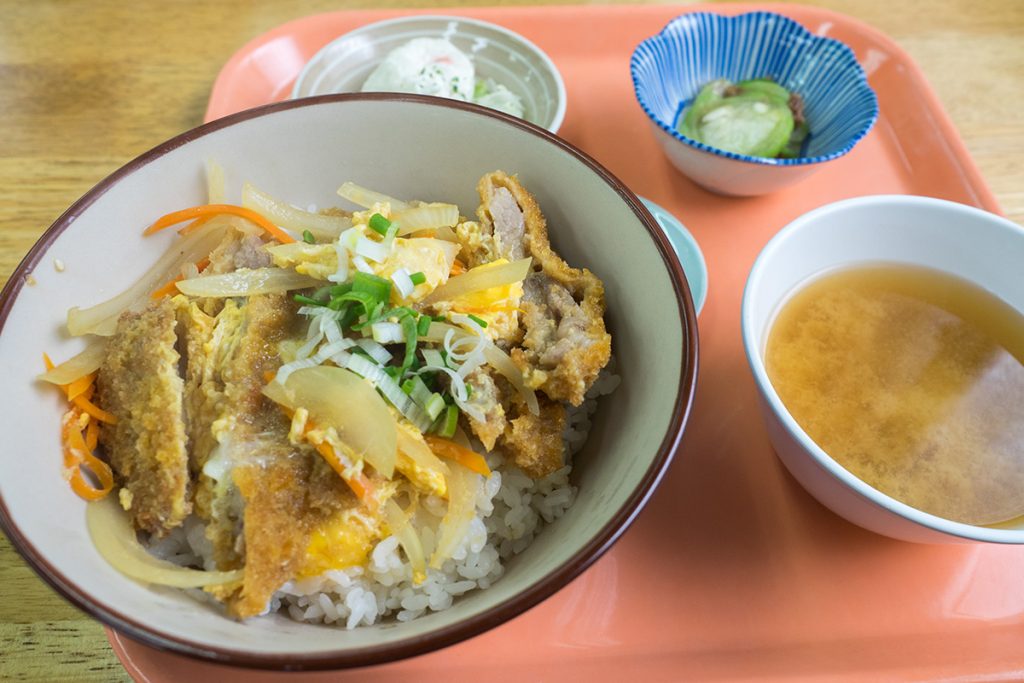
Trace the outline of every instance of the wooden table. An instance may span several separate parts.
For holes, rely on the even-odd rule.
[[[231,54],[254,36],[290,19],[317,12],[375,6],[371,3],[333,0],[277,0],[256,6],[240,0],[201,2],[95,0],[75,3],[47,0],[20,3],[5,0],[0,17],[0,274],[5,280],[36,239],[66,207],[107,174],[155,144],[200,123],[213,80]],[[816,4],[855,16],[886,32],[910,52],[934,86],[1007,216],[1024,224],[1024,90],[1024,3],[1008,0],[819,0]],[[0,680],[56,681],[129,680],[107,644],[102,628],[56,595],[38,579],[0,535]],[[377,6],[432,7],[434,1],[392,0]],[[474,4],[457,0],[451,6]]]

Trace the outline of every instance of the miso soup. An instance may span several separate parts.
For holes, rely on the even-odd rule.
[[[955,521],[981,525],[995,524],[1024,515],[1024,316],[995,296],[960,278],[930,269],[888,263],[833,271],[807,284],[784,304],[769,332],[765,365],[774,388],[799,425],[825,452],[865,483],[913,507]]]

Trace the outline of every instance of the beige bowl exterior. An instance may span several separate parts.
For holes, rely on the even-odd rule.
[[[0,300],[0,358],[4,359],[9,397],[2,419],[8,436],[0,455],[0,525],[37,572],[67,598],[104,622],[147,644],[204,659],[260,668],[323,669],[379,663],[441,647],[484,631],[536,604],[584,570],[614,542],[641,509],[672,459],[688,414],[696,379],[696,318],[683,274],[652,217],[620,182],[565,142],[517,119],[448,100],[380,94],[324,97],[283,103],[221,119],[165,143],[113,174],[68,210],[41,239],[9,281]],[[499,168],[516,174],[536,196],[547,218],[553,244],[570,263],[589,267],[606,283],[609,325],[622,384],[601,402],[588,443],[576,460],[577,503],[507,567],[506,573],[492,588],[460,598],[452,608],[405,624],[389,623],[351,631],[298,623],[277,615],[238,624],[178,591],[148,587],[122,577],[97,554],[86,533],[84,504],[62,480],[59,425],[63,401],[55,390],[36,381],[43,349],[59,360],[69,357],[83,346],[62,331],[67,308],[94,304],[127,287],[174,242],[173,231],[144,239],[141,232],[156,216],[205,201],[204,162],[215,159],[227,169],[229,201],[235,201],[243,180],[302,206],[343,205],[335,190],[346,179],[397,196],[456,202],[470,216],[479,201],[474,190],[479,176]],[[62,274],[47,266],[56,257],[66,262]],[[25,278],[34,271],[36,283],[27,287]]]
[[[397,18],[369,24],[344,35],[325,46],[303,67],[293,88],[292,97],[296,98],[327,94],[360,92],[364,82],[392,50],[416,38],[445,38],[471,58],[478,78],[492,78],[518,96],[524,105],[524,119],[552,132],[558,131],[564,119],[566,107],[566,91],[561,75],[551,59],[535,45],[522,36],[498,25],[465,17],[429,15]]]

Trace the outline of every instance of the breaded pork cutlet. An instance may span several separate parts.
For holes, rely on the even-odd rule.
[[[102,426],[99,440],[121,485],[120,502],[131,516],[137,528],[161,536],[180,525],[191,510],[188,461],[182,403],[183,382],[178,373],[180,357],[176,349],[176,320],[174,306],[164,298],[138,313],[128,312],[121,316],[97,376],[97,401],[117,418],[116,424]]]

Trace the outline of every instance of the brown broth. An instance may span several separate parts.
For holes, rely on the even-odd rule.
[[[785,304],[771,327],[766,350],[766,370],[783,403],[807,434],[838,463],[871,486],[911,506],[948,519],[973,524],[995,524],[1024,515],[1024,315],[986,291],[959,278],[931,269],[889,263],[830,272],[802,288]]]

